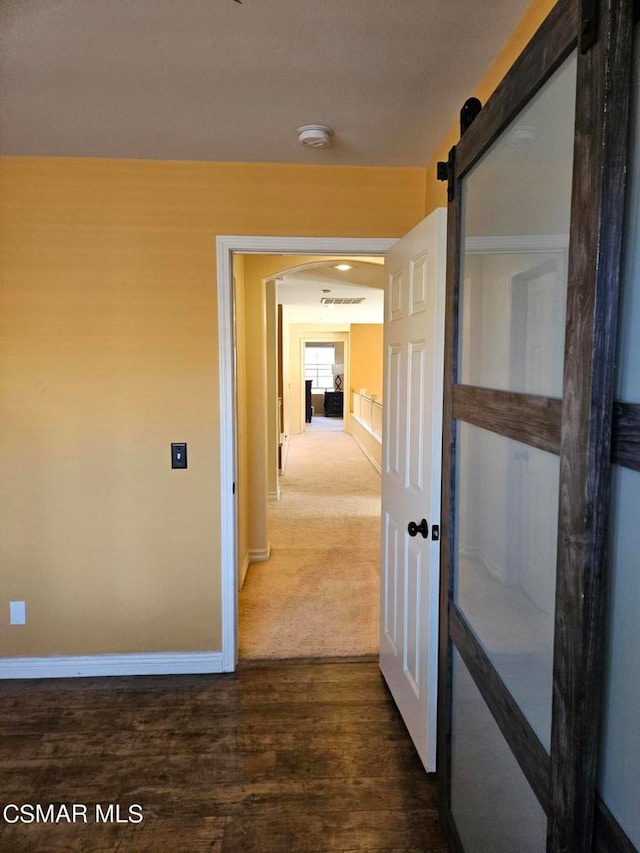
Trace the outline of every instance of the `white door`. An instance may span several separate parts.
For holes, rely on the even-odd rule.
[[[445,292],[446,211],[440,208],[434,212],[388,250],[385,261],[386,279],[384,333],[384,400],[385,420],[383,437],[380,667],[427,771],[435,771],[437,683],[439,551]],[[409,523],[420,525],[424,518],[426,525],[410,536]]]

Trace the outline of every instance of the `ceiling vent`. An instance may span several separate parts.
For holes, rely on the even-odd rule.
[[[328,305],[350,305],[359,304],[365,301],[365,297],[351,298],[340,298],[324,297],[320,299],[321,304]]]

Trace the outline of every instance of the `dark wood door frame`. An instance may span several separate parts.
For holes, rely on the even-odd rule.
[[[600,0],[595,42],[588,46],[579,42],[584,22],[579,0],[560,0],[451,154],[448,223],[440,626],[440,668],[438,718],[438,775],[443,808],[455,844],[461,847],[450,810],[452,672],[453,647],[460,653],[548,817],[547,851],[592,851],[597,800],[596,779],[602,689],[605,581],[604,572],[610,484],[614,364],[630,86],[633,0]],[[574,162],[569,257],[563,400],[465,386],[457,384],[458,314],[462,204],[458,183],[574,49],[578,52]],[[452,586],[455,551],[456,420],[463,420],[560,456],[560,478],[551,749],[547,754],[454,603]],[[616,455],[624,454],[640,432],[638,412],[616,408]],[[601,803],[597,812],[598,849],[624,850],[610,841],[618,831]]]

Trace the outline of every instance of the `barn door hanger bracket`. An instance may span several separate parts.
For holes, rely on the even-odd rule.
[[[471,97],[466,100],[461,109],[459,117],[460,125],[460,136],[463,136],[479,114],[482,108],[482,103],[477,97]]]
[[[599,0],[582,0],[581,5],[581,13],[579,39],[579,48],[581,54],[585,54],[597,41],[599,16]]]
[[[439,161],[437,164],[437,179],[440,181],[448,181],[447,194],[449,202],[453,201],[455,194],[455,146],[449,151],[449,156],[447,161]],[[460,133],[461,139],[482,109],[482,104],[480,100],[474,96],[466,100],[460,111]]]
[[[453,201],[455,196],[455,180],[454,176],[455,168],[455,145],[450,149],[448,161],[439,161],[437,164],[437,180],[442,181],[447,181],[447,197],[449,202]]]

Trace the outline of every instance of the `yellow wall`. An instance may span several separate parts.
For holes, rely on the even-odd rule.
[[[15,157],[0,160],[0,413],[2,452],[0,460],[0,568],[0,655],[24,655],[211,650],[220,649],[219,468],[215,238],[217,234],[400,236],[423,217],[424,169],[350,168]],[[188,441],[189,470],[172,472],[169,463],[170,441]],[[28,623],[23,627],[7,625],[8,600],[26,600]]]
[[[368,396],[372,393],[376,394],[379,401],[382,402],[383,396],[382,382],[383,366],[383,324],[352,324],[350,328],[351,362],[351,388],[356,391],[366,387]]]
[[[484,76],[473,91],[468,92],[467,97],[477,96],[484,105],[500,82],[555,4],[557,0],[532,0],[525,14]],[[459,120],[456,120],[443,137],[426,170],[425,214],[429,215],[435,208],[447,205],[446,183],[436,181],[436,163],[440,160],[447,160],[449,151],[459,140]],[[458,112],[464,101],[457,105]]]
[[[435,164],[458,138],[453,126],[426,170],[421,169],[316,167],[250,164],[13,157],[0,160],[0,523],[4,532],[0,545],[0,655],[27,655],[210,650],[220,649],[220,613],[217,328],[215,289],[215,236],[225,234],[391,237],[402,235],[444,200],[444,186],[435,182]],[[552,0],[536,0],[474,93],[484,101],[552,6]],[[169,442],[188,441],[189,470],[170,471]],[[7,626],[8,600],[27,600],[27,626]]]

